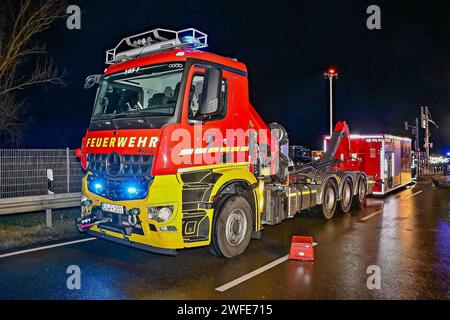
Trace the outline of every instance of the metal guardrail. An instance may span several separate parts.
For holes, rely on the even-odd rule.
[[[52,209],[59,209],[79,206],[81,195],[81,180],[83,173],[78,160],[75,156],[75,151],[67,149],[0,149],[0,216],[13,214],[26,213],[45,210],[46,214],[46,223],[48,227],[52,227]],[[52,173],[51,189],[48,179],[48,171]]]
[[[38,211],[49,209],[56,209],[74,207],[80,206],[81,193],[67,193],[65,194],[57,194],[36,196],[20,197],[8,198],[4,199],[0,199],[0,216],[5,215]]]
[[[0,199],[0,216],[21,213],[26,213],[45,210],[46,212],[46,225],[51,228],[52,226],[52,209],[57,209],[75,207],[80,206],[81,193],[76,193],[54,194],[37,196],[17,197]]]
[[[6,198],[39,195],[44,195],[48,193],[47,176],[47,170],[51,168],[54,178],[53,185],[55,194],[78,192],[81,190],[81,179],[83,175],[79,160],[75,157],[75,150],[65,149],[0,149],[0,198]]]

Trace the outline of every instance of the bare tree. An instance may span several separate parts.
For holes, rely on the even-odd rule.
[[[39,39],[38,35],[49,28],[54,21],[64,15],[65,1],[45,0],[3,0],[0,16],[0,136],[4,142],[14,140],[24,123],[23,114],[24,99],[17,95],[28,87],[38,84],[57,84],[62,85],[62,74],[58,72],[51,59],[47,57],[47,52],[44,44]]]

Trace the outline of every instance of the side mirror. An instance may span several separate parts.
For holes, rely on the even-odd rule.
[[[207,68],[205,74],[203,85],[199,112],[201,116],[212,116],[217,115],[220,111],[220,96],[222,80],[222,73],[220,69],[212,68]]]
[[[85,89],[89,89],[93,87],[97,84],[102,84],[104,77],[104,75],[100,74],[96,74],[94,75],[90,75],[86,78],[84,86]]]

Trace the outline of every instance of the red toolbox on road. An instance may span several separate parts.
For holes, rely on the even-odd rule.
[[[312,261],[314,260],[314,249],[313,240],[311,236],[293,236],[292,239],[289,256],[289,259],[297,260]]]

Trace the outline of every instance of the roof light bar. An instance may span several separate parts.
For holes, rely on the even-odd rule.
[[[163,51],[172,50],[178,48],[187,48],[198,49],[207,47],[207,34],[193,28],[176,31],[158,28],[142,33],[124,38],[112,49],[106,51],[106,57],[105,64],[111,64],[121,62],[140,56],[145,56]]]

